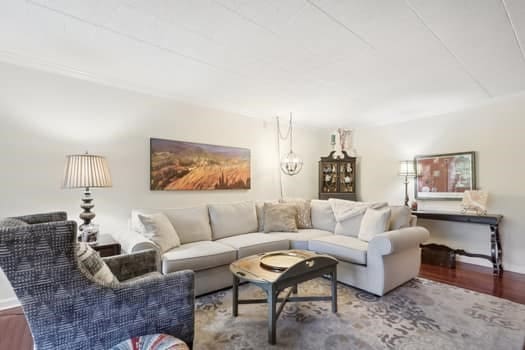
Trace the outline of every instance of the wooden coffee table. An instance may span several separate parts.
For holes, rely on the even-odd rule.
[[[233,296],[232,311],[234,317],[238,316],[238,304],[245,304],[268,303],[268,341],[271,345],[276,343],[276,322],[287,301],[295,302],[312,301],[331,301],[333,313],[337,312],[337,278],[336,267],[338,262],[335,258],[325,255],[320,255],[309,251],[297,250],[288,250],[250,256],[237,260],[230,265],[230,269],[233,274]],[[332,283],[331,288],[331,296],[289,296],[293,293],[297,295],[297,284],[319,277],[324,275],[330,275]],[[257,285],[267,293],[267,299],[238,299],[238,287],[241,279]],[[279,298],[279,294],[291,286],[283,298]],[[280,301],[279,309],[275,309]]]

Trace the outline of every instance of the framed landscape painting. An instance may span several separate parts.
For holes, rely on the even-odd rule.
[[[476,190],[476,185],[475,152],[458,153],[416,156],[415,159],[417,173],[416,182],[416,199],[454,199],[461,200],[465,191]]]
[[[245,148],[230,147],[179,141],[150,138],[150,190],[217,190],[250,189],[251,185],[250,150]]]

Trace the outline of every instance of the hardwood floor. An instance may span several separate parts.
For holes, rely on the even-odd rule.
[[[468,264],[458,262],[456,270],[436,266],[422,264],[420,272],[420,277],[496,296],[520,303],[525,304],[525,275],[505,271],[501,277],[493,276],[491,268]],[[23,350],[32,350],[32,342],[31,335],[20,307],[6,310],[0,310],[0,350],[14,349]]]
[[[491,268],[466,263],[456,262],[456,269],[452,269],[431,265],[422,264],[419,276],[425,278],[436,281],[483,293],[510,300],[518,303],[525,304],[525,274],[521,274],[505,271],[502,276],[494,276]]]

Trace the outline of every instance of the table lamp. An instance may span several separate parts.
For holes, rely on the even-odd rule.
[[[80,235],[84,229],[91,226],[91,222],[96,215],[92,210],[94,208],[93,199],[91,192],[91,188],[96,187],[112,187],[111,178],[107,161],[103,156],[89,154],[86,152],[85,154],[75,155],[67,155],[64,173],[63,188],[84,188],[84,195],[80,206],[83,210],[79,216],[83,221],[79,228]],[[97,232],[93,232],[96,242]]]
[[[408,190],[409,177],[416,177],[415,164],[413,160],[402,160],[404,161],[400,161],[399,177],[400,176],[404,176],[405,178],[404,184],[405,186],[405,201],[403,205],[408,206],[409,201]]]

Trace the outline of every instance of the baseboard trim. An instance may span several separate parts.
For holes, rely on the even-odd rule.
[[[485,259],[468,257],[466,256],[456,255],[456,260],[458,261],[472,264],[485,267],[492,268],[492,263]],[[508,271],[523,274],[525,274],[525,266],[516,265],[508,264],[503,263],[503,267],[504,271]]]
[[[14,298],[9,298],[0,300],[0,310],[3,310],[13,308],[21,305],[16,297],[12,297]]]

